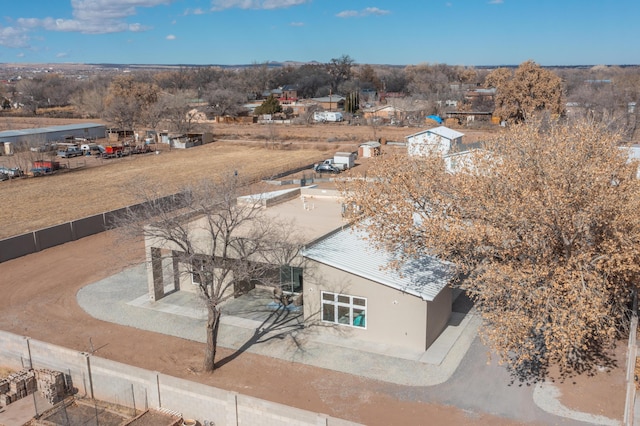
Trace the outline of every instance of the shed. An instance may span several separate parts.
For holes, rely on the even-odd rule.
[[[380,155],[381,151],[381,143],[376,141],[369,141],[359,145],[358,154],[359,158],[368,158]]]

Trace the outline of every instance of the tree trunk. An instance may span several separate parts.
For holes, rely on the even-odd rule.
[[[207,342],[203,369],[208,372],[213,372],[215,368],[215,358],[217,347],[217,342],[219,325],[220,313],[216,305],[210,304],[208,307],[207,334]]]

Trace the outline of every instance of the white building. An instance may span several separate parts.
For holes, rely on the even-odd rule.
[[[448,154],[454,145],[461,145],[464,134],[443,126],[438,127],[422,131],[405,137],[409,156],[424,156],[435,152],[444,155]]]

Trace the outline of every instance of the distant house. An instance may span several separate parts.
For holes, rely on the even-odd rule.
[[[338,95],[333,94],[328,96],[316,98],[311,99],[314,103],[323,109],[330,111],[337,110],[343,110],[345,102],[345,97]]]
[[[296,85],[286,85],[282,87],[282,94],[279,99],[280,103],[284,105],[296,102],[298,100],[297,89]]]
[[[390,105],[385,105],[376,107],[364,110],[363,115],[365,119],[368,119],[376,117],[380,118],[384,120],[399,119],[403,119],[406,115],[406,111],[403,109],[396,106]]]
[[[433,152],[438,152],[443,155],[448,154],[454,146],[461,145],[464,134],[444,126],[438,127],[422,131],[405,137],[409,156],[420,156],[427,155]]]

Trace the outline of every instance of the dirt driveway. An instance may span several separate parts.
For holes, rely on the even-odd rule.
[[[99,321],[86,314],[76,303],[76,292],[85,285],[95,282],[143,259],[144,248],[142,244],[122,250],[113,232],[97,235],[0,264],[0,313],[0,329],[82,351],[90,350],[90,339],[99,356],[121,362],[257,397],[370,425],[405,425],[422,423],[419,419],[429,419],[435,424],[513,424],[507,421],[476,413],[472,415],[456,408],[420,402],[403,401],[387,394],[383,383],[335,372],[248,353],[244,353],[211,375],[202,373],[201,366],[204,350],[203,344]],[[220,347],[218,360],[223,358],[232,352]]]
[[[261,398],[370,425],[402,425],[423,424],[427,418],[430,424],[508,425],[516,422],[487,414],[424,402],[411,398],[412,388],[393,385],[314,367],[244,352],[211,375],[201,372],[204,344],[95,320],[83,311],[76,302],[76,293],[80,288],[142,261],[144,250],[142,243],[122,247],[113,231],[90,237],[0,264],[0,329],[81,351],[98,348],[97,355],[113,360]],[[620,418],[620,399],[624,392],[611,390],[624,387],[610,381],[620,376],[601,375],[595,378],[580,378],[578,387],[568,382],[561,388],[567,395],[577,397],[562,401],[574,408]],[[218,361],[232,352],[220,347]]]

